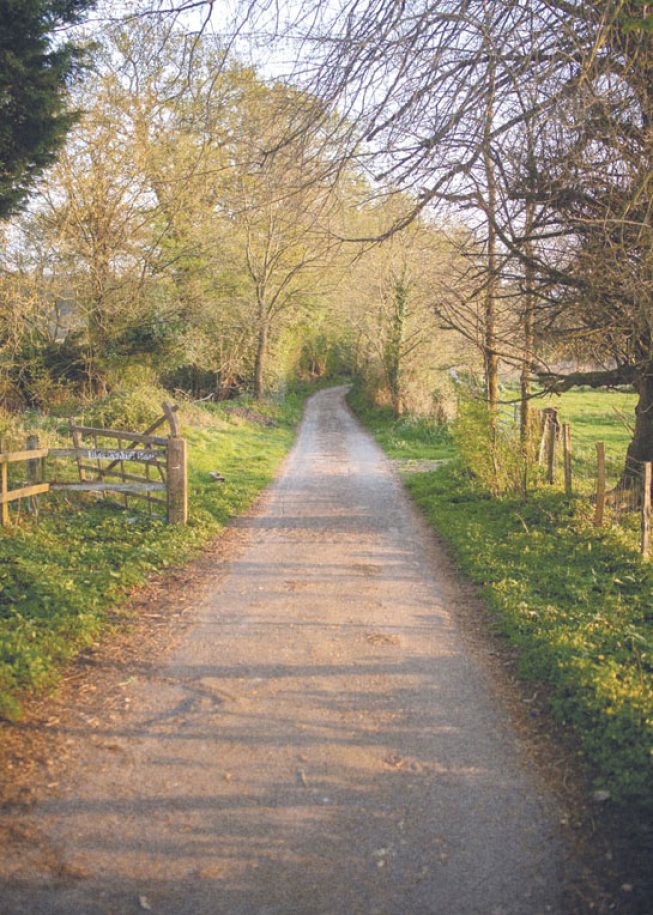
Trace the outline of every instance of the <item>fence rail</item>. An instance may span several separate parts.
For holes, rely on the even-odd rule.
[[[146,501],[149,513],[164,508],[168,523],[185,524],[188,516],[187,466],[186,443],[182,436],[176,406],[165,402],[162,415],[143,432],[70,424],[73,447],[61,448],[40,448],[37,436],[29,436],[25,450],[6,451],[4,440],[0,441],[0,519],[3,525],[9,524],[9,503],[28,500],[29,511],[36,513],[38,509],[37,497],[54,491],[75,493],[96,492],[104,497],[114,495],[122,497],[126,507],[132,498]],[[79,481],[47,479],[47,463],[51,459],[56,460],[75,459]],[[26,464],[26,479],[21,486],[9,487],[8,465]],[[167,422],[170,428],[170,436],[152,434]],[[106,446],[102,439],[117,440],[117,447]],[[143,469],[137,472],[134,465],[141,465]],[[91,439],[90,443],[84,443],[84,439]],[[132,468],[128,472],[125,463]]]

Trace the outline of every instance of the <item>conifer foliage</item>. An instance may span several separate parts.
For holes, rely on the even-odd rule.
[[[79,22],[83,12],[93,5],[93,0],[0,0],[0,218],[5,218],[23,204],[34,181],[55,158],[56,154],[75,118],[75,112],[66,108],[66,87],[69,79],[81,62],[83,55],[83,48],[71,40],[61,40],[61,30]]]

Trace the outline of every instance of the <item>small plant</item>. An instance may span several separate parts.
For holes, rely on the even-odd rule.
[[[504,425],[495,418],[493,422],[487,403],[467,392],[460,391],[457,417],[451,425],[451,433],[463,466],[493,495],[519,492],[522,485],[524,469],[524,457],[519,439],[519,431],[515,425]]]

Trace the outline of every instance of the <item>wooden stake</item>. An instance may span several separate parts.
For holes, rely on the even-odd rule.
[[[172,524],[186,524],[188,516],[187,475],[187,463],[186,440],[177,436],[168,438],[168,471],[167,475],[168,495],[168,521]]]
[[[641,505],[641,553],[644,558],[647,558],[649,553],[650,531],[651,497],[652,467],[651,462],[645,462],[643,466],[642,494]]]
[[[9,511],[7,501],[6,499],[8,491],[8,465],[3,460],[0,471],[0,491],[2,499],[1,512],[1,521],[3,526],[9,525]],[[5,453],[5,439],[3,436],[0,440],[0,452]]]
[[[73,444],[75,449],[81,449],[83,444],[81,434],[77,429],[73,428],[72,420],[71,419],[70,424],[72,432],[72,436]],[[86,473],[82,466],[82,461],[81,456],[77,456],[77,461],[79,478],[82,482],[86,480]]]
[[[39,470],[39,460],[31,460],[27,462],[27,478],[30,485],[34,485],[38,482]],[[39,439],[37,435],[30,435],[27,439],[26,446],[27,450],[37,450],[39,447]],[[38,515],[38,501],[37,496],[33,496],[29,499],[28,506],[28,510],[33,514]]]
[[[604,516],[606,489],[605,456],[605,442],[596,442],[597,460],[597,487],[596,504],[594,520],[595,527],[602,527]]]
[[[557,437],[557,431],[558,425],[555,410],[549,415],[548,422],[548,430],[546,456],[547,462],[547,482],[552,485],[555,480],[555,456]]]
[[[540,433],[540,439],[537,458],[538,465],[543,465],[546,451],[546,447],[548,428],[548,417],[545,409],[538,412],[538,418]]]
[[[564,468],[565,492],[568,498],[572,496],[572,463],[571,442],[570,423],[564,423],[562,429]]]

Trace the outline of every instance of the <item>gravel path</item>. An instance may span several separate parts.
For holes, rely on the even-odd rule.
[[[101,737],[77,764],[65,789],[26,812],[23,824],[40,835],[41,857],[17,869],[0,893],[0,913],[125,914],[147,910],[164,915],[532,915],[564,912],[565,853],[555,803],[538,781],[483,668],[466,649],[449,612],[460,596],[442,569],[438,548],[405,496],[388,461],[347,411],[342,387],[321,392],[310,399],[297,444],[259,512],[241,520],[247,543],[218,589],[195,610],[193,621],[172,655],[148,678],[129,685],[126,711],[98,731]]]

